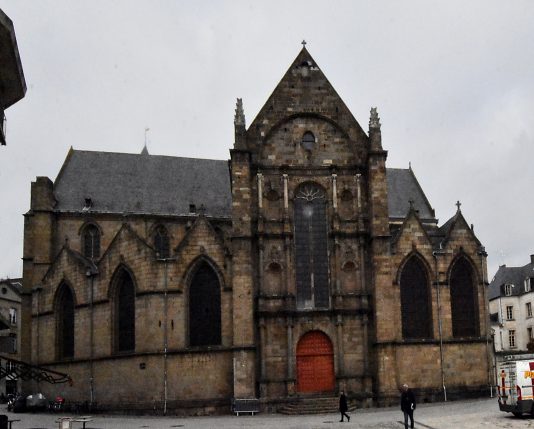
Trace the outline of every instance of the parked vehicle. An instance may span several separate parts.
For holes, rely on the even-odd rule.
[[[59,395],[57,395],[54,401],[50,401],[49,404],[49,411],[52,412],[60,412],[64,410],[65,406],[65,400],[66,399]]]
[[[523,360],[511,360],[498,363],[497,370],[499,402],[500,411],[511,412],[514,416],[518,417],[526,413],[534,415],[534,359],[527,359]]]
[[[10,401],[9,399],[8,402],[8,411],[13,411],[11,412],[17,413],[26,411],[26,397],[21,394],[17,394],[15,395],[11,395]]]
[[[45,396],[41,393],[36,393],[38,394],[29,395],[26,399],[26,408],[30,411],[42,411],[47,409],[48,407],[48,401]]]

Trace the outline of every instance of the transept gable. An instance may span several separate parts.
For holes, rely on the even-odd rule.
[[[154,248],[145,240],[139,236],[131,226],[127,223],[123,223],[121,227],[112,240],[100,259],[98,265],[100,266],[103,260],[108,257],[110,252],[113,252],[116,248],[132,242],[137,244],[138,248],[137,250],[140,250],[140,248],[144,248],[153,252],[154,252]]]
[[[416,210],[412,207],[406,216],[400,228],[394,236],[393,235],[392,244],[398,253],[407,253],[411,251],[415,248],[419,249],[424,248],[430,251],[432,250],[432,241],[427,232]]]
[[[52,312],[54,309],[55,300],[57,292],[63,283],[69,284],[73,292],[73,296],[77,296],[80,304],[85,302],[87,298],[86,293],[86,281],[88,272],[92,275],[98,273],[98,269],[93,262],[76,251],[69,248],[66,243],[62,248],[52,263],[42,280],[42,287],[39,300],[33,300],[33,312]],[[36,308],[40,299],[40,309]]]
[[[475,249],[482,245],[474,233],[473,229],[469,225],[465,219],[459,207],[454,216],[447,221],[440,229],[440,231],[444,236],[443,240],[439,243],[441,248],[454,247],[455,243],[461,245],[462,247],[466,247],[466,245],[470,245]]]
[[[362,142],[362,145],[367,144],[368,139],[365,133],[341,98],[318,66],[316,62],[304,46],[270,96],[248,129],[247,134],[250,149],[255,147],[269,136],[286,121],[299,117],[317,119],[334,124],[335,128],[340,131],[340,135],[348,136],[350,140]]]
[[[187,250],[194,250],[201,254],[206,253],[207,249],[215,247],[218,250],[227,254],[229,250],[226,247],[223,240],[206,217],[203,215],[199,215],[196,219],[179,244],[175,247],[174,252],[178,259]]]
[[[77,273],[81,273],[85,275],[88,272],[94,274],[98,272],[96,265],[89,259],[84,256],[80,253],[72,249],[66,243],[58,253],[45,274],[42,279],[42,283],[49,283],[55,279],[59,272],[74,271]]]

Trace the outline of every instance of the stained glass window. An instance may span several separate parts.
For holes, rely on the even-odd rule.
[[[412,256],[405,264],[402,270],[400,281],[402,324],[402,330],[403,338],[408,339],[415,339],[432,338],[431,304],[428,277],[426,268],[418,257]]]
[[[327,235],[326,199],[324,190],[316,184],[311,183],[301,186],[296,193],[294,203],[295,249],[296,271],[297,306],[301,309],[324,308],[329,308],[329,283]]]
[[[191,282],[189,292],[189,342],[191,346],[221,345],[221,289],[217,274],[208,263],[202,262],[196,270]]]
[[[74,357],[74,301],[71,289],[65,284],[60,285],[59,299],[59,303],[58,307],[59,311],[58,335],[59,357],[62,358],[70,358]]]
[[[461,258],[454,263],[451,271],[450,282],[450,288],[453,337],[464,337],[477,336],[479,332],[478,325],[478,314],[476,302],[476,291],[472,266],[465,258]]]

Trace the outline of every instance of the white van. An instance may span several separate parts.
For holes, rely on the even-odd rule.
[[[534,414],[534,359],[526,360],[511,360],[497,363],[497,386],[499,397],[499,407],[501,411],[510,412],[515,416],[520,416],[525,413]]]

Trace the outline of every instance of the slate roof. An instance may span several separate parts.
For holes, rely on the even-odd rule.
[[[419,184],[412,170],[410,169],[387,168],[388,201],[389,213],[390,218],[404,219],[408,213],[410,208],[410,200],[414,201],[414,207],[418,212],[420,219],[426,220],[429,219],[434,219],[434,212]]]
[[[495,276],[489,285],[488,290],[489,301],[500,296],[505,296],[503,288],[503,285],[508,284],[512,284],[516,287],[512,287],[512,296],[518,296],[525,293],[524,286],[524,280],[527,278],[534,278],[534,263],[532,262],[522,267],[507,267],[506,265],[500,266]]]
[[[175,215],[189,215],[189,204],[196,204],[197,211],[203,203],[206,209],[206,215],[216,217],[231,218],[231,191],[228,161],[164,156],[155,155],[71,150],[54,184],[54,194],[57,201],[56,210],[62,212],[81,212],[87,198],[91,198],[93,205],[90,211],[100,213],[125,213]],[[413,200],[421,219],[434,219],[434,213],[411,169],[387,169],[388,197],[390,217],[403,219],[409,211],[409,200]]]
[[[54,194],[57,201],[56,210],[64,212],[80,212],[85,204],[85,198],[91,198],[93,203],[92,212],[156,214],[165,215],[188,215],[190,204],[196,204],[197,211],[204,204],[207,215],[218,217],[230,217],[231,213],[230,177],[227,161],[187,158],[153,155],[71,150],[54,184]]]

